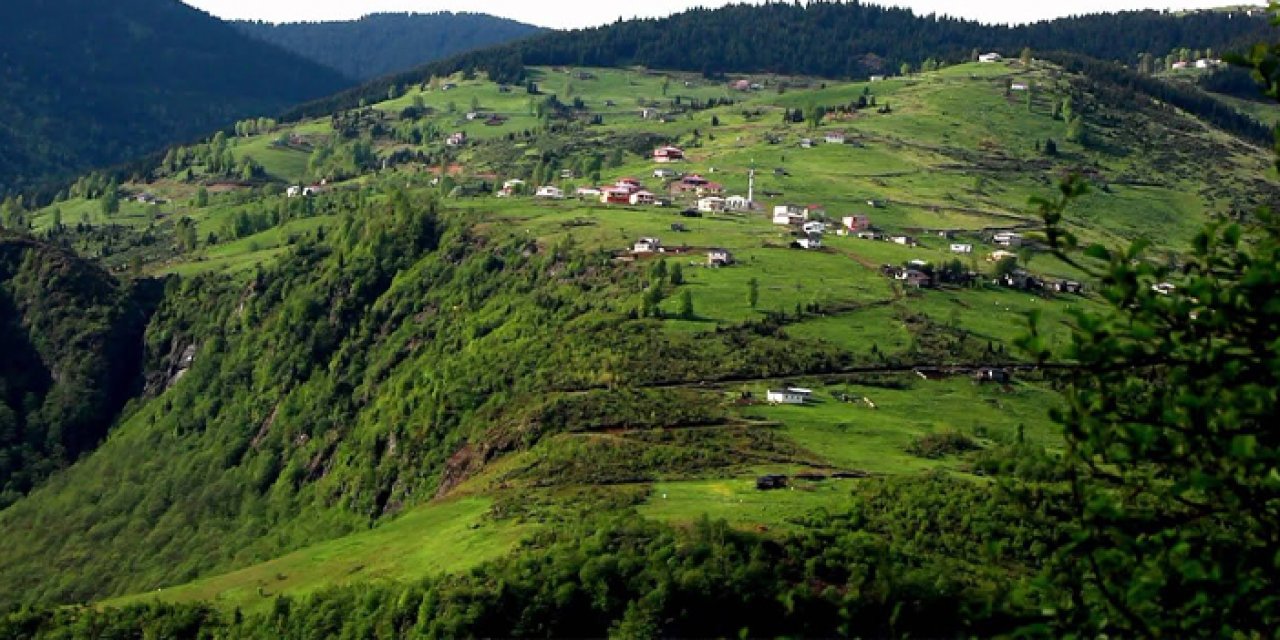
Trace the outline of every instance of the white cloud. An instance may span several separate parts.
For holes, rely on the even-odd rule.
[[[722,0],[647,0],[643,2],[610,0],[558,0],[553,3],[531,2],[527,0],[489,0],[482,2],[434,0],[183,0],[190,4],[223,18],[264,20],[274,22],[311,21],[353,19],[369,13],[413,11],[417,12],[460,11],[492,14],[546,27],[565,28],[593,26],[636,17],[661,17],[695,6],[720,6],[729,3]],[[952,0],[896,0],[885,3],[913,8],[918,14],[946,14],[995,23],[1016,23],[1069,15],[1144,8],[1178,9],[1220,6],[1223,2],[1212,0],[1178,0],[1164,3],[1138,0],[1063,0],[1059,2],[1028,2],[1024,0],[990,0],[959,3]]]

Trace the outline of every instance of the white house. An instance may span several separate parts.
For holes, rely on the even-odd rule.
[[[988,256],[987,260],[991,262],[998,262],[1001,260],[1008,258],[1016,258],[1017,256],[1015,253],[1003,250],[996,250]]]
[[[653,177],[661,179],[677,177],[678,172],[669,168],[658,168],[653,171]]]
[[[981,63],[992,63],[1001,61],[1003,58],[999,53],[992,52],[979,55],[978,60]]]
[[[1207,69],[1219,66],[1222,61],[1215,59],[1209,59],[1203,58],[1195,61],[1195,67],[1198,69]]]
[[[870,240],[880,240],[884,239],[883,233],[873,230],[867,229],[862,231],[857,232],[856,235],[859,239]]]
[[[641,190],[635,192],[630,195],[629,201],[631,205],[653,205],[656,201],[654,194],[645,190]]]
[[[537,190],[535,197],[549,199],[564,199],[564,193],[562,189],[554,186],[540,186]]]
[[[644,237],[634,243],[633,248],[633,253],[653,253],[662,251],[661,241],[657,238],[653,237]]]
[[[718,248],[714,248],[708,251],[708,265],[713,266],[726,266],[734,263],[734,258],[731,252],[725,249]]]
[[[802,138],[799,143],[800,147],[803,148],[808,149],[813,147],[813,140],[809,138]]]
[[[1177,70],[1187,69],[1189,65],[1186,61],[1177,61],[1172,64],[1170,68]]]
[[[467,137],[464,132],[456,132],[446,137],[446,146],[460,146],[466,143]]]
[[[727,206],[725,199],[717,196],[709,196],[697,200],[697,210],[703,212],[722,212],[726,210]]]
[[[1177,289],[1176,285],[1166,282],[1163,282],[1151,285],[1151,290],[1161,295],[1169,295]]]
[[[829,144],[844,144],[846,141],[846,135],[842,132],[827,132],[824,137],[825,142]]]
[[[812,391],[808,389],[796,387],[791,387],[777,390],[773,389],[768,390],[766,397],[767,401],[772,404],[789,404],[800,405],[805,404],[812,395]]]
[[[295,185],[287,188],[286,193],[287,198],[293,198],[302,195],[302,187]]]
[[[1012,83],[1009,88],[1013,91],[1027,91],[1029,87],[1024,83]]]
[[[774,207],[773,216],[773,223],[783,225],[801,224],[808,219],[808,211],[803,207],[795,205],[778,205]]]
[[[918,242],[911,236],[899,235],[897,236],[892,236],[888,239],[893,243],[905,246],[918,246]]]
[[[796,238],[792,243],[792,247],[809,250],[821,248],[822,244],[820,239],[808,237]]]
[[[823,234],[826,230],[826,223],[819,221],[807,221],[802,226],[802,230],[808,234]]]
[[[960,243],[950,243],[950,250],[952,253],[963,254],[971,254],[973,250],[972,244]]]
[[[580,198],[599,198],[602,194],[601,189],[594,187],[585,187],[578,187],[575,192],[576,196]]]

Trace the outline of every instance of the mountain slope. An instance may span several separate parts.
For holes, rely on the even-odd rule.
[[[1040,62],[964,65],[884,82],[848,83],[759,76],[788,90],[740,92],[698,75],[619,69],[530,69],[530,79],[582,103],[575,107],[487,82],[455,76],[451,90],[419,88],[361,109],[220,141],[232,157],[272,150],[294,181],[328,179],[318,196],[289,198],[275,185],[230,184],[196,151],[149,183],[126,182],[123,192],[151,191],[163,204],[124,203],[116,215],[79,196],[32,214],[37,230],[78,247],[102,247],[95,234],[130,228],[139,247],[100,254],[108,265],[137,257],[147,271],[179,274],[146,332],[145,370],[154,377],[172,369],[172,354],[193,354],[189,372],[127,416],[101,448],[0,514],[11,550],[0,558],[0,604],[58,603],[147,591],[250,566],[174,594],[220,594],[258,610],[267,594],[307,591],[369,562],[368,548],[269,560],[383,522],[440,496],[479,495],[494,501],[489,517],[555,521],[557,511],[584,505],[606,512],[641,505],[647,517],[684,524],[706,512],[745,528],[785,529],[847,493],[838,482],[826,490],[755,493],[755,474],[851,470],[901,477],[929,470],[963,473],[1016,442],[1051,448],[1057,440],[1043,412],[1054,400],[1048,385],[1030,376],[1005,389],[960,379],[923,381],[913,365],[1004,363],[1028,312],[1036,311],[1060,341],[1070,310],[1097,304],[1089,296],[1028,294],[992,285],[991,231],[1035,223],[1026,203],[1069,170],[1086,173],[1100,186],[1073,211],[1082,238],[1116,241],[1148,236],[1163,250],[1183,245],[1213,213],[1247,214],[1273,186],[1249,181],[1267,165],[1259,150],[1166,105],[1117,93],[1081,74]],[[607,207],[587,201],[486,197],[508,176],[565,188],[653,174],[652,149],[668,141],[687,148],[687,172],[715,172],[729,193],[746,193],[748,168],[759,159],[757,191],[772,204],[822,202],[833,217],[866,212],[885,232],[918,236],[920,247],[829,235],[820,251],[790,250],[791,234],[752,213],[675,217],[682,207]],[[881,264],[956,261],[941,230],[978,249],[962,259],[984,276],[974,286],[915,292],[884,276]],[[813,387],[822,399],[809,407],[774,407],[758,401],[773,384]],[[916,455],[930,436],[955,432],[975,440],[966,454]],[[1086,277],[1042,253],[1028,267],[1054,279]],[[664,259],[622,250],[645,236],[660,236],[671,248]],[[731,248],[739,265],[705,269],[705,247]],[[1062,104],[1069,101],[1086,131],[1069,139]],[[456,113],[458,103],[507,119],[493,124]],[[437,564],[428,558],[388,577],[418,577]],[[857,144],[799,145],[799,141],[848,134]],[[831,109],[816,126],[794,116],[818,105]],[[397,545],[412,546],[413,527],[392,527]],[[641,102],[673,117],[641,119]],[[466,131],[466,144],[446,144],[451,131]]]
[[[262,41],[271,43],[339,71],[352,80],[367,80],[390,73],[407,69],[456,54],[522,38],[541,32],[541,28],[485,14],[440,12],[428,14],[406,13],[389,13],[371,14],[354,21],[310,22],[278,24],[244,21],[232,23],[240,31]]]
[[[347,83],[337,72],[241,34],[232,27],[177,0],[126,0],[104,3],[81,0],[36,0],[12,4],[0,26],[0,194],[69,176],[88,168],[120,162],[229,124],[238,117],[272,115],[287,106],[334,92]]]

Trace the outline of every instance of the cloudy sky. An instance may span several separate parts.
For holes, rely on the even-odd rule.
[[[190,4],[227,19],[250,19],[280,22],[352,19],[368,13],[391,11],[404,12],[467,11],[493,14],[547,27],[562,28],[593,26],[623,18],[664,16],[694,6],[718,6],[728,3],[722,0],[556,0],[549,2],[526,0],[489,0],[482,2],[447,0],[183,0]],[[1140,8],[1175,9],[1200,8],[1228,4],[1227,0],[1069,0],[1031,2],[1025,0],[890,0],[883,3],[910,7],[920,14],[936,13],[959,16],[991,23],[1016,23],[1069,15]]]

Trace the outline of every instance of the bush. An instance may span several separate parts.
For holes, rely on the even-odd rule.
[[[941,431],[943,432],[932,433],[916,438],[906,447],[906,452],[914,456],[931,459],[935,459],[950,455],[962,453],[980,448],[976,442],[967,435],[952,431]]]

